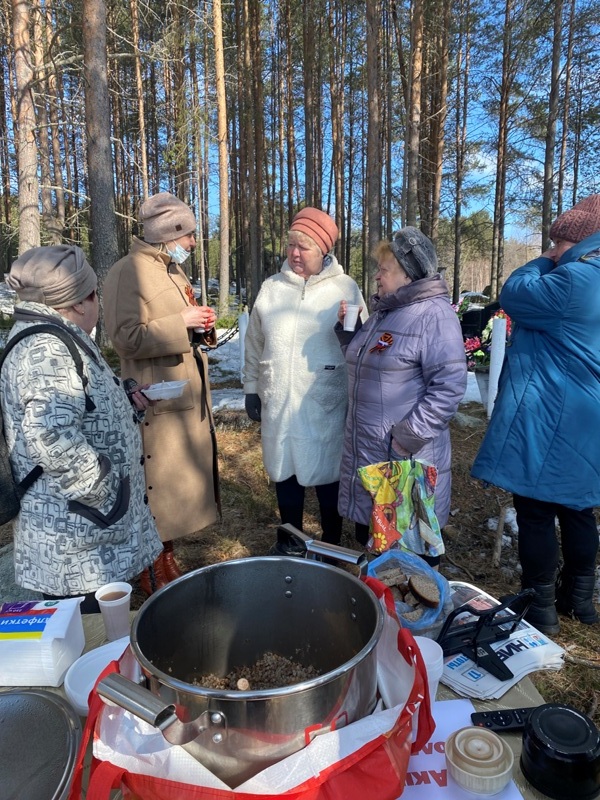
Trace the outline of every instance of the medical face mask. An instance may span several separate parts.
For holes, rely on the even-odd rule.
[[[171,258],[174,262],[180,265],[182,264],[190,257],[191,253],[184,249],[179,243],[175,243],[175,248],[172,250],[167,247],[166,251]]]

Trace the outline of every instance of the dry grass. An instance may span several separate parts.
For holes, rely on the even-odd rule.
[[[248,421],[242,412],[223,411],[217,415],[223,513],[222,521],[192,536],[175,542],[177,559],[185,571],[228,559],[266,554],[275,540],[278,521],[274,488],[269,482],[262,465],[259,425]],[[480,406],[466,408],[467,414],[479,418],[479,425],[467,428],[452,424],[453,454],[453,515],[446,531],[447,555],[440,570],[449,578],[475,583],[496,596],[519,589],[518,559],[513,548],[503,548],[499,568],[492,565],[494,533],[487,529],[487,520],[498,515],[501,505],[509,500],[506,494],[494,488],[483,489],[479,483],[470,477],[469,470],[485,429],[485,419]],[[555,638],[569,653],[564,668],[558,672],[538,672],[532,678],[546,700],[570,703],[590,715],[600,725],[600,626],[585,626],[571,620],[561,619],[561,634]],[[310,533],[320,533],[314,490],[308,490],[304,529]],[[342,544],[355,548],[351,525],[346,522]],[[0,546],[10,541],[10,525],[0,529]],[[134,607],[139,607],[145,598],[135,586],[133,598]]]

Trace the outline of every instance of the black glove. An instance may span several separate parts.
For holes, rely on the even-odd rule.
[[[245,394],[245,409],[248,416],[251,420],[259,422],[261,421],[261,401],[258,394]]]

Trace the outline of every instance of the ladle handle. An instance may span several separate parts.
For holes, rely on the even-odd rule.
[[[323,556],[358,566],[361,574],[366,574],[368,565],[368,559],[364,553],[347,548],[317,540],[307,535],[289,523],[279,525],[277,530],[296,539],[305,547],[307,554]]]
[[[100,696],[111,703],[122,708],[151,725],[162,731],[179,721],[173,704],[166,704],[159,698],[143,687],[114,672],[104,678],[97,684],[97,691]]]

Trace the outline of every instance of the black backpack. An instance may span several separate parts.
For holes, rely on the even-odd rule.
[[[6,442],[2,414],[0,408],[0,525],[6,524],[18,515],[22,498],[30,487],[43,472],[43,467],[36,465],[20,483],[15,481],[10,464],[8,447]],[[17,343],[28,336],[40,333],[50,333],[62,340],[67,347],[75,363],[77,372],[82,382],[85,392],[88,380],[83,371],[83,362],[79,351],[76,346],[72,335],[66,329],[50,324],[37,324],[22,330],[9,340],[0,359],[0,369],[10,351]],[[96,407],[86,392],[86,410],[92,410]]]

